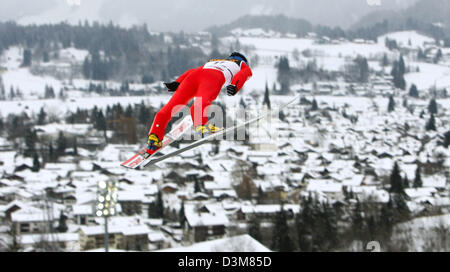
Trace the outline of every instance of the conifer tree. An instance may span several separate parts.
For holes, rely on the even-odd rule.
[[[185,215],[185,204],[184,199],[181,204],[181,206],[178,217],[179,219],[180,226],[183,228],[184,224],[186,220]]]
[[[39,158],[37,153],[34,153],[33,160],[33,164],[32,169],[31,167],[32,172],[39,172],[41,166],[40,165]]]
[[[67,140],[63,133],[64,132],[59,132],[59,134],[57,140],[57,145],[56,152],[57,150],[57,155],[60,156],[65,154],[65,151],[67,147]]]
[[[357,203],[356,201],[355,207],[351,216],[352,230],[354,231],[356,240],[357,239],[362,240],[364,235],[364,217],[361,204],[358,198],[357,199]]]
[[[23,52],[23,60],[21,66],[24,67],[29,67],[31,64],[32,55],[31,50],[27,49],[26,48]]]
[[[260,226],[260,221],[256,216],[252,216],[252,217],[249,222],[248,227],[248,232],[251,237],[260,242],[262,241],[262,238]]]
[[[446,149],[447,148],[450,146],[450,130],[448,131],[444,134],[444,140],[443,145]]]
[[[26,144],[25,156],[30,156],[30,158],[35,151],[35,145],[37,140],[37,136],[36,131],[31,129],[27,129],[26,131],[25,138],[25,146]]]
[[[404,188],[410,188],[410,184],[408,179],[406,175],[405,174],[404,183]]]
[[[390,180],[390,192],[395,193],[402,194],[403,196],[404,192],[404,185],[403,180],[400,174],[400,169],[397,162],[395,162],[394,165],[393,169],[391,173]]]
[[[271,104],[269,96],[269,89],[266,81],[265,90],[263,104],[263,105],[267,105],[268,109],[271,109]]]
[[[276,215],[274,221],[274,230],[272,240],[272,250],[280,252],[290,252],[294,250],[294,245],[292,240],[290,236],[290,232],[287,220],[288,220],[286,212],[282,203],[280,206],[280,211]]]
[[[436,54],[433,61],[435,62],[433,63],[437,63],[442,59],[443,53],[442,55],[442,51],[443,50],[439,49]]]
[[[48,157],[51,162],[55,161],[55,154],[52,142],[50,142],[49,145],[48,153]]]
[[[73,152],[76,157],[78,154],[78,150],[77,137],[74,137],[73,144]]]
[[[164,218],[164,205],[161,190],[159,190],[157,194],[156,205],[156,214],[158,218]]]
[[[409,96],[417,98],[419,97],[419,93],[416,85],[414,84],[412,84],[409,91]]]
[[[58,222],[57,231],[63,233],[67,231],[68,229],[67,223],[66,222],[67,218],[66,214],[65,216],[62,210],[60,213],[60,216]]]
[[[324,235],[326,242],[327,246],[326,251],[330,251],[330,250],[335,248],[339,244],[338,225],[337,226],[338,217],[336,211],[331,205],[327,203],[324,208],[324,214],[325,224]]]
[[[430,118],[427,123],[426,126],[426,130],[428,131],[432,131],[430,130],[436,131],[436,127],[434,114],[431,114]]]
[[[315,98],[314,98],[312,102],[312,105],[311,110],[313,111],[317,111],[318,109],[318,104]]]
[[[309,252],[313,250],[312,238],[314,227],[315,217],[313,211],[313,200],[310,194],[308,198],[303,198],[301,202],[301,213],[297,214],[295,223],[296,227],[298,243],[298,248],[302,251],[307,251]]]
[[[194,192],[196,193],[201,192],[201,188],[199,184],[197,177],[194,182]]]
[[[421,170],[419,165],[418,164],[415,172],[415,177],[413,185],[414,188],[419,188],[423,186],[423,184],[421,176]]]
[[[433,99],[435,98],[431,99],[428,106],[428,110],[430,114],[437,114],[438,110],[438,107],[435,99]]]
[[[389,196],[389,200],[387,203],[383,204],[382,205],[380,212],[380,229],[381,237],[385,240],[390,240],[391,235],[394,224],[394,216],[393,205],[391,196]]]
[[[45,112],[43,107],[42,106],[38,115],[38,119],[37,124],[39,125],[43,125],[45,122],[46,114],[47,116],[46,112]]]
[[[395,101],[392,95],[389,98],[388,108],[388,112],[391,112],[395,110]]]

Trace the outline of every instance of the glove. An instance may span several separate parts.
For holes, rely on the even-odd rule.
[[[179,83],[175,81],[174,82],[168,83],[164,83],[164,84],[167,88],[169,92],[175,92],[180,84],[181,83]]]
[[[225,88],[227,89],[227,93],[229,96],[233,96],[237,94],[237,87],[234,85],[229,85]]]

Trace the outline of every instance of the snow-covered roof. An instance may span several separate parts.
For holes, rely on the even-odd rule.
[[[425,188],[407,188],[405,189],[405,193],[412,199],[413,199],[421,197],[426,197],[431,196],[438,191],[433,187],[427,187]]]
[[[73,214],[76,215],[93,215],[93,206],[91,205],[74,205],[72,206],[73,210]]]
[[[327,193],[337,193],[342,192],[342,185],[341,183],[337,183],[329,180],[320,180],[314,179],[316,180],[311,180],[308,184],[306,190],[309,191],[315,191]]]
[[[166,239],[163,233],[159,231],[160,232],[152,232],[148,234],[149,241],[154,243],[155,242],[165,241]]]
[[[189,225],[193,227],[200,226],[208,226],[225,225],[229,225],[229,220],[224,212],[202,212],[198,211],[196,206],[192,204],[185,204],[185,216]]]
[[[224,195],[226,196],[233,197],[237,198],[237,195],[235,190],[230,189],[228,190],[213,190],[213,197],[217,198],[218,197],[224,196]]]
[[[432,176],[422,177],[423,185],[423,187],[430,187],[441,188],[445,188],[446,184],[446,180],[445,176],[439,175],[434,175]]]
[[[204,242],[194,244],[190,246],[186,247],[173,248],[161,250],[158,252],[270,252],[271,250],[257,241],[249,235],[243,235],[225,238]]]
[[[281,211],[281,204],[262,204],[260,205],[245,205],[241,206],[241,211],[244,213],[251,213],[274,214]],[[301,210],[299,205],[291,204],[286,204],[282,206],[285,211],[293,211],[291,212],[297,213]]]
[[[79,238],[79,237],[78,233],[52,233],[51,235],[47,234],[21,234],[20,237],[20,243],[26,245],[34,244],[38,243],[42,241],[55,242],[55,243],[62,242],[77,242]]]
[[[144,196],[144,192],[142,191],[134,190],[132,191],[119,191],[118,194],[118,200],[119,202],[124,201],[143,201],[145,197]]]

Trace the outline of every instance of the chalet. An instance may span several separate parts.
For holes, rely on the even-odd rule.
[[[343,191],[342,184],[340,183],[334,182],[330,180],[321,180],[317,179],[315,180],[311,180],[308,184],[306,190],[308,192],[318,192],[323,193],[332,199],[337,200],[343,198]]]
[[[94,217],[93,205],[73,205],[72,208],[72,213],[74,217],[75,223],[78,225],[86,225],[93,221]]]
[[[206,193],[197,192],[192,195],[191,200],[194,200],[198,201],[207,200],[209,199],[209,195],[205,194]]]
[[[157,250],[162,249],[168,247],[168,242],[166,238],[162,232],[160,231],[156,231],[148,234],[149,245],[149,249],[152,250]]]
[[[197,207],[193,204],[185,204],[185,218],[186,220],[184,226],[184,239],[192,243],[199,242],[207,240],[220,238],[226,235],[226,228],[230,222],[224,212],[210,211],[203,206],[201,207]]]
[[[185,182],[186,178],[178,173],[179,172],[174,171],[170,171],[168,174],[163,177],[164,182],[166,182],[178,184],[182,184]]]
[[[122,209],[123,213],[130,216],[136,214],[142,214],[143,207],[144,195],[142,191],[119,191],[118,194],[117,203],[119,203]]]
[[[230,189],[228,190],[213,190],[212,193],[213,196],[216,200],[221,201],[225,199],[233,199],[233,200],[238,198],[235,190]]]
[[[270,179],[270,181],[260,181],[258,185],[258,201],[265,204],[274,204],[279,203],[282,201],[286,200],[288,188],[286,184],[277,179]]]
[[[178,187],[177,184],[171,183],[165,183],[163,186],[162,184],[161,191],[167,194],[172,194],[178,191]]]
[[[20,236],[20,243],[26,252],[40,251],[42,246],[49,247],[55,250],[60,251],[67,251],[65,252],[74,251],[80,251],[78,243],[79,237],[78,233],[53,233],[51,234],[26,234]]]
[[[25,234],[29,234],[44,233],[48,231],[52,225],[56,223],[59,217],[59,212],[57,215],[54,210],[54,214],[49,214],[45,211],[37,208],[32,207],[28,207],[11,213],[11,222],[13,223],[13,227],[18,235]]]

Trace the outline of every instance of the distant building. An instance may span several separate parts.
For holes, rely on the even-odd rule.
[[[229,222],[225,212],[209,211],[206,206],[197,206],[193,204],[185,204],[185,218],[186,220],[184,226],[184,240],[194,243],[208,240],[220,238],[224,237],[226,233],[226,229]]]

